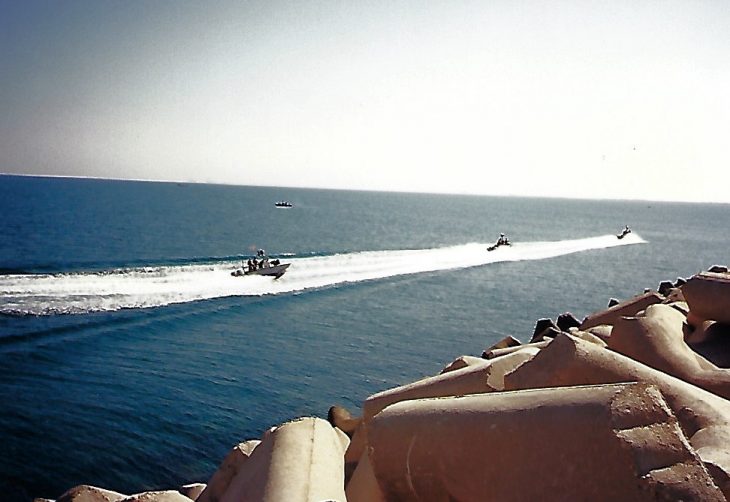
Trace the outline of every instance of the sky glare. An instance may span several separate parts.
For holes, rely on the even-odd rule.
[[[730,3],[725,1],[344,1],[216,1],[0,0],[0,173],[168,180],[263,185],[480,194],[730,202],[729,144],[730,107]]]

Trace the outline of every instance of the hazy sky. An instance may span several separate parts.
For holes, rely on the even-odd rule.
[[[730,3],[726,1],[404,1],[260,1],[0,0],[0,172],[217,182],[243,184],[489,194],[505,194],[730,202]]]

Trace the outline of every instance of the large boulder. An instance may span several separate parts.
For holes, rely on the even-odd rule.
[[[495,386],[502,384],[503,375],[518,365],[534,356],[535,351],[519,350],[514,353],[488,360],[483,360],[477,364],[420,380],[409,384],[377,393],[367,398],[363,406],[363,416],[366,422],[387,406],[397,402],[412,399],[461,395],[490,392],[502,389]]]
[[[613,325],[621,316],[633,316],[650,305],[663,302],[664,297],[657,292],[649,291],[649,292],[639,295],[615,305],[607,309],[588,315],[583,321],[580,326],[581,330],[585,331],[592,327],[602,325]]]
[[[615,323],[608,347],[645,364],[710,391],[726,398],[730,398],[730,372],[719,368],[691,349],[685,342],[685,317],[682,313],[667,305],[657,304],[648,307],[644,313],[634,317],[624,317]]]
[[[250,440],[240,443],[231,449],[208,482],[206,487],[198,497],[195,502],[219,502],[222,498],[232,480],[246,463],[254,450],[259,444],[260,440]]]
[[[367,429],[363,421],[356,430],[344,454],[345,470],[345,481],[348,482],[358,464],[367,446]]]
[[[687,440],[656,386],[637,384],[625,384],[496,393],[449,398],[406,401],[389,406],[375,417],[369,425],[369,461],[385,500],[427,500],[432,501],[535,500],[552,501],[575,500],[725,500]]]
[[[682,380],[664,373],[618,353],[568,335],[560,335],[537,355],[505,376],[505,389],[511,390],[625,382],[648,382],[658,387],[677,417],[681,426],[718,486],[722,489],[726,497],[730,497],[730,452],[727,447],[730,442],[730,401]]]
[[[367,452],[363,451],[362,455],[352,476],[346,487],[346,492],[347,502],[385,502],[385,497],[379,485],[374,472]]]
[[[222,502],[238,502],[244,500],[260,500],[273,502],[339,500],[345,501],[344,482],[344,455],[345,449],[341,437],[331,425],[325,420],[313,417],[307,417],[286,423],[268,432],[232,481],[221,499]]]
[[[730,324],[730,273],[724,273],[702,272],[692,277],[681,288],[685,299],[693,315],[699,318]]]

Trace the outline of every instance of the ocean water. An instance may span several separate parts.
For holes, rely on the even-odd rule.
[[[240,441],[259,437],[266,428],[302,415],[326,416],[329,406],[339,403],[356,413],[363,399],[372,393],[435,373],[460,354],[476,354],[507,334],[528,341],[536,320],[569,311],[580,317],[605,307],[609,297],[627,298],[666,280],[687,277],[714,264],[727,264],[730,205],[457,196],[0,176],[0,434],[5,454],[0,455],[0,493],[10,502],[57,496],[75,484],[86,483],[128,493],[207,480],[230,448]],[[229,273],[260,248],[292,265],[282,278],[232,277]],[[486,248],[503,231],[515,244],[488,254]],[[620,242],[614,235],[627,223],[635,231]],[[273,202],[285,199],[295,204],[291,209],[276,208]]]

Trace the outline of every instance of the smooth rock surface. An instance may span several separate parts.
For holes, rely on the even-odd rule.
[[[209,480],[206,487],[195,502],[219,502],[233,479],[245,464],[256,447],[260,444],[260,440],[249,440],[238,444],[230,450],[216,471]]]
[[[646,382],[657,386],[674,412],[685,434],[717,484],[726,496],[730,498],[730,457],[727,446],[730,442],[730,401],[691,384],[622,355],[568,335],[561,335],[532,359],[505,376],[505,388],[511,390],[625,382]]]
[[[592,327],[600,325],[613,325],[621,316],[633,316],[650,305],[662,302],[665,298],[656,292],[650,291],[649,292],[639,295],[615,305],[605,310],[594,313],[589,315],[584,319],[579,328],[584,331]]]
[[[648,307],[644,313],[634,317],[624,317],[615,323],[608,347],[647,365],[710,391],[726,398],[730,398],[730,372],[720,369],[690,348],[685,342],[685,316],[680,312],[667,305],[657,304]]]
[[[723,273],[703,272],[692,277],[681,288],[685,299],[693,315],[700,318],[730,324],[730,273]]]
[[[673,415],[656,387],[639,384],[625,384],[494,393],[459,397],[407,401],[391,405],[375,417],[369,425],[369,458],[379,486],[387,500],[471,501],[496,500],[533,500],[552,501],[575,500],[676,500],[682,498],[697,500],[725,500],[686,440]]]
[[[453,361],[445,367],[440,373],[440,374],[474,365],[483,362],[483,358],[473,356],[463,355]]]
[[[400,401],[423,398],[462,395],[491,392],[497,390],[502,390],[489,385],[490,377],[495,381],[502,381],[503,375],[492,376],[493,373],[503,373],[512,369],[533,356],[534,352],[523,352],[519,350],[511,354],[483,361],[474,365],[417,381],[406,385],[374,394],[366,399],[363,406],[364,418],[366,422],[387,406]]]
[[[323,419],[307,417],[283,424],[265,435],[248,460],[231,482],[222,498],[222,502],[238,502],[248,500],[275,502],[336,500],[345,501],[344,482],[344,451],[341,439],[330,423]]]

